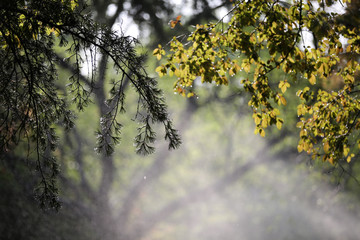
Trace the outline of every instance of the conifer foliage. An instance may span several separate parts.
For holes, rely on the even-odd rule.
[[[114,150],[114,145],[120,141],[120,131],[122,126],[117,117],[126,108],[125,101],[124,86],[125,82],[130,82],[138,95],[138,112],[135,118],[145,125],[139,129],[139,134],[135,139],[138,153],[145,154],[153,151],[151,144],[154,140],[155,134],[151,127],[156,122],[164,124],[165,132],[165,137],[169,142],[169,148],[176,148],[180,143],[180,139],[170,120],[161,90],[157,86],[156,80],[148,76],[143,66],[143,57],[134,50],[138,43],[135,38],[124,36],[94,22],[90,16],[85,14],[84,7],[79,7],[76,0],[5,0],[0,3],[0,152],[2,157],[6,157],[22,142],[26,142],[28,147],[27,155],[34,159],[41,178],[38,191],[38,196],[43,204],[58,207],[57,194],[57,189],[55,181],[58,170],[58,165],[51,152],[55,150],[58,137],[56,133],[56,125],[62,125],[69,130],[74,126],[74,114],[69,107],[73,101],[79,111],[85,109],[91,101],[92,92],[99,90],[94,79],[98,72],[104,70],[101,66],[96,66],[96,60],[99,55],[107,57],[117,72],[118,78],[112,81],[107,101],[103,105],[104,110],[100,122],[100,128],[97,135],[98,141],[97,150],[103,154],[111,154]],[[58,79],[58,66],[63,64],[69,66],[73,70],[69,79]],[[83,78],[80,71],[85,61],[90,67],[89,78]]]

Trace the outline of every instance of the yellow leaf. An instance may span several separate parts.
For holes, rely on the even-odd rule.
[[[305,136],[307,136],[308,135],[306,129],[301,129],[300,134],[299,132],[300,136],[300,137]]]
[[[260,119],[257,114],[255,114],[253,115],[254,119],[256,125],[259,125],[261,121],[261,117]]]
[[[174,74],[178,77],[180,77],[181,73],[177,68],[176,68],[174,72]]]
[[[235,75],[234,74],[232,67],[229,71],[229,75],[231,76]]]
[[[287,104],[286,100],[283,96],[279,95],[278,95],[281,102],[285,107]]]
[[[265,131],[263,129],[259,129],[259,132],[261,137],[265,137]]]
[[[71,10],[74,10],[76,8],[77,4],[78,3],[74,0],[71,0]]]
[[[178,15],[176,19],[177,20],[171,20],[170,23],[170,27],[173,28],[179,23],[181,26],[180,18],[181,20],[181,15]]]
[[[225,74],[225,71],[222,69],[219,70],[219,75],[222,76],[226,75]]]
[[[329,147],[330,147],[328,142],[325,142],[324,145],[323,149],[324,147],[324,152],[327,153],[329,152]]]
[[[310,78],[309,79],[310,84],[314,85],[316,82],[316,78],[314,74],[311,74]]]
[[[233,65],[235,69],[235,73],[241,70],[241,68],[238,64],[234,63],[234,65]]]
[[[305,142],[304,142],[302,146],[303,146],[303,150],[306,151],[308,151],[309,147],[309,144]]]
[[[351,155],[347,157],[347,162],[350,163],[351,159],[356,155],[352,154]]]
[[[166,71],[166,68],[164,72],[164,67],[162,66],[158,66],[155,70],[159,75],[161,77],[165,75]]]
[[[324,64],[325,63],[321,64],[318,70],[319,75],[320,74],[324,74],[325,73]]]
[[[297,149],[299,153],[303,151],[303,145],[302,144],[298,144]]]
[[[261,125],[264,129],[265,128],[268,126],[266,119],[263,119]]]
[[[304,111],[303,106],[299,105],[297,108],[297,115],[299,116],[304,115]]]
[[[49,35],[53,32],[54,32],[54,29],[52,28],[47,27],[46,30],[46,34]]]
[[[249,63],[243,63],[242,66],[245,72],[249,73],[250,71],[250,67],[251,67]]]
[[[343,145],[343,153],[345,157],[349,154],[350,148],[345,145]]]
[[[189,98],[194,96],[194,94],[195,93],[191,92],[187,94],[188,99]]]
[[[60,30],[56,28],[57,29],[54,29],[55,36],[58,37],[59,37],[60,33]]]
[[[346,52],[351,52],[351,48],[352,48],[351,44],[349,44],[346,49]]]
[[[297,121],[296,127],[298,128],[302,128],[303,124],[302,120],[301,122],[300,120],[298,123]]]

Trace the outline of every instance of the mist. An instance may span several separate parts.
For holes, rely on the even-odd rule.
[[[254,125],[249,115],[227,109],[221,104],[215,104],[210,107],[189,111],[189,104],[185,113],[174,113],[183,138],[183,143],[180,149],[169,152],[163,144],[159,143],[153,160],[141,170],[137,169],[127,186],[130,192],[136,190],[136,194],[132,193],[128,213],[119,217],[120,222],[114,221],[113,229],[121,229],[120,235],[128,239],[265,239],[358,239],[360,232],[358,227],[359,211],[355,197],[341,190],[340,184],[330,180],[334,175],[323,173],[313,166],[309,156],[293,152],[280,154],[276,144],[269,145],[269,140],[253,134]],[[115,209],[123,209],[128,193],[114,189],[111,199]]]
[[[209,9],[200,2],[209,2],[214,17],[220,19],[232,8],[229,1],[190,1],[155,1],[119,1],[119,7],[111,1],[92,1],[103,4],[101,8],[94,9],[96,18],[111,19],[109,29],[139,38],[147,53],[146,65],[149,76],[156,78],[166,97],[165,104],[182,139],[182,144],[178,149],[169,151],[168,143],[164,139],[164,127],[152,122],[156,135],[155,152],[145,156],[135,154],[134,140],[140,125],[134,120],[144,112],[138,111],[141,104],[131,81],[126,80],[118,86],[125,91],[126,110],[116,118],[123,125],[120,144],[116,145],[114,153],[110,155],[95,152],[96,140],[95,130],[99,129],[100,108],[108,96],[102,95],[100,100],[90,103],[86,111],[76,111],[76,126],[70,131],[65,131],[59,126],[58,148],[52,153],[59,163],[60,173],[54,185],[59,186],[59,201],[61,205],[59,212],[39,208],[39,201],[34,201],[34,190],[40,185],[36,161],[29,160],[24,146],[19,146],[11,157],[1,159],[0,172],[0,230],[0,239],[133,240],[278,240],[316,239],[333,240],[359,239],[360,233],[359,223],[360,215],[359,199],[360,185],[356,178],[360,169],[354,159],[350,164],[355,176],[345,167],[315,160],[305,153],[299,154],[296,147],[299,135],[295,126],[298,119],[295,89],[287,89],[287,111],[278,106],[281,116],[285,120],[281,130],[271,127],[267,128],[265,138],[254,134],[255,126],[251,115],[254,113],[248,105],[250,95],[245,93],[241,79],[250,76],[242,72],[232,77],[228,86],[218,86],[195,81],[193,88],[196,97],[186,98],[174,94],[174,78],[158,77],[154,70],[159,63],[151,53],[155,50],[151,46],[165,45],[172,37],[194,27],[186,26],[186,19],[194,17],[195,22],[210,21],[210,18],[202,18],[200,13]],[[119,77],[103,55],[99,54],[95,65],[84,63],[82,74],[86,75],[89,66],[103,66],[96,82],[102,84],[98,89],[106,90],[112,86],[107,81],[113,79],[117,81]],[[182,16],[183,24],[171,29],[168,22]],[[287,79],[283,75],[273,74],[274,79]],[[305,41],[313,41],[312,36],[304,34]],[[151,6],[153,15],[147,12]],[[223,18],[224,23],[230,19]]]

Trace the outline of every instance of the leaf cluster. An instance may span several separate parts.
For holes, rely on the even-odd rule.
[[[192,96],[192,86],[197,78],[204,82],[227,85],[234,75],[240,72],[246,77],[242,81],[243,89],[252,96],[248,103],[253,110],[253,116],[256,126],[255,132],[265,137],[265,130],[268,126],[275,125],[280,129],[283,123],[278,106],[286,106],[285,94],[290,85],[307,86],[297,92],[301,102],[298,108],[300,135],[298,150],[307,152],[315,158],[319,157],[333,164],[345,158],[349,162],[359,148],[350,147],[350,142],[358,138],[359,121],[358,76],[359,67],[358,60],[360,44],[358,27],[348,28],[341,20],[341,15],[327,11],[326,7],[332,5],[332,0],[325,3],[319,0],[319,7],[315,7],[311,1],[295,0],[288,3],[276,0],[266,1],[236,1],[232,10],[228,13],[232,16],[229,23],[220,22],[196,26],[195,30],[188,35],[186,42],[181,41],[185,37],[174,37],[170,42],[170,48],[165,63],[156,68],[159,76],[174,75],[178,78],[174,84],[174,90],[184,96]],[[327,89],[323,88],[325,81],[335,81],[341,82],[339,89]],[[270,74],[275,71],[283,72],[287,79],[272,79]],[[166,54],[161,45],[152,53],[159,59]],[[306,43],[303,32],[311,32],[313,36],[313,44]],[[347,39],[346,45],[340,39]]]

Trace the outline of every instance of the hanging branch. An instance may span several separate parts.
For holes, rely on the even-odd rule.
[[[56,200],[57,192],[54,182],[56,178],[57,163],[43,153],[48,149],[55,150],[56,141],[51,140],[57,138],[52,126],[57,123],[62,123],[66,129],[71,129],[74,124],[73,119],[74,113],[69,109],[68,102],[74,102],[79,110],[84,110],[92,100],[91,95],[95,87],[94,76],[102,69],[97,69],[95,63],[98,53],[113,62],[116,71],[119,78],[112,83],[113,87],[110,92],[110,97],[106,102],[106,109],[101,117],[101,128],[98,132],[98,141],[97,150],[106,154],[111,154],[116,144],[120,141],[121,125],[117,118],[119,114],[125,111],[125,102],[124,81],[131,82],[139,99],[141,114],[136,115],[144,117],[136,119],[142,123],[146,120],[147,132],[154,136],[152,128],[153,123],[164,123],[165,137],[169,142],[169,148],[176,148],[180,143],[180,137],[172,126],[162,92],[157,86],[156,80],[148,76],[143,64],[143,57],[137,54],[135,48],[138,43],[135,38],[119,35],[107,28],[96,23],[88,16],[82,14],[82,9],[77,9],[74,1],[37,1],[18,1],[14,4],[1,3],[0,14],[0,58],[2,62],[0,69],[0,124],[0,154],[13,150],[26,135],[30,142],[35,145],[37,163],[41,179],[39,196],[46,196],[41,200],[46,203],[48,196]],[[71,93],[72,99],[59,94],[57,84],[59,84],[56,65],[65,66],[70,69],[72,74],[68,80],[67,85]],[[88,77],[82,75],[80,71],[84,60],[81,53],[86,53],[85,58],[90,60],[91,70]],[[154,139],[149,140],[148,136],[140,133],[135,139],[137,145],[153,143]],[[65,51],[68,57],[61,61],[55,48],[56,44]],[[153,152],[153,147],[149,145],[138,152],[145,154]],[[53,200],[48,205],[56,205]],[[27,153],[31,158],[33,154]]]

